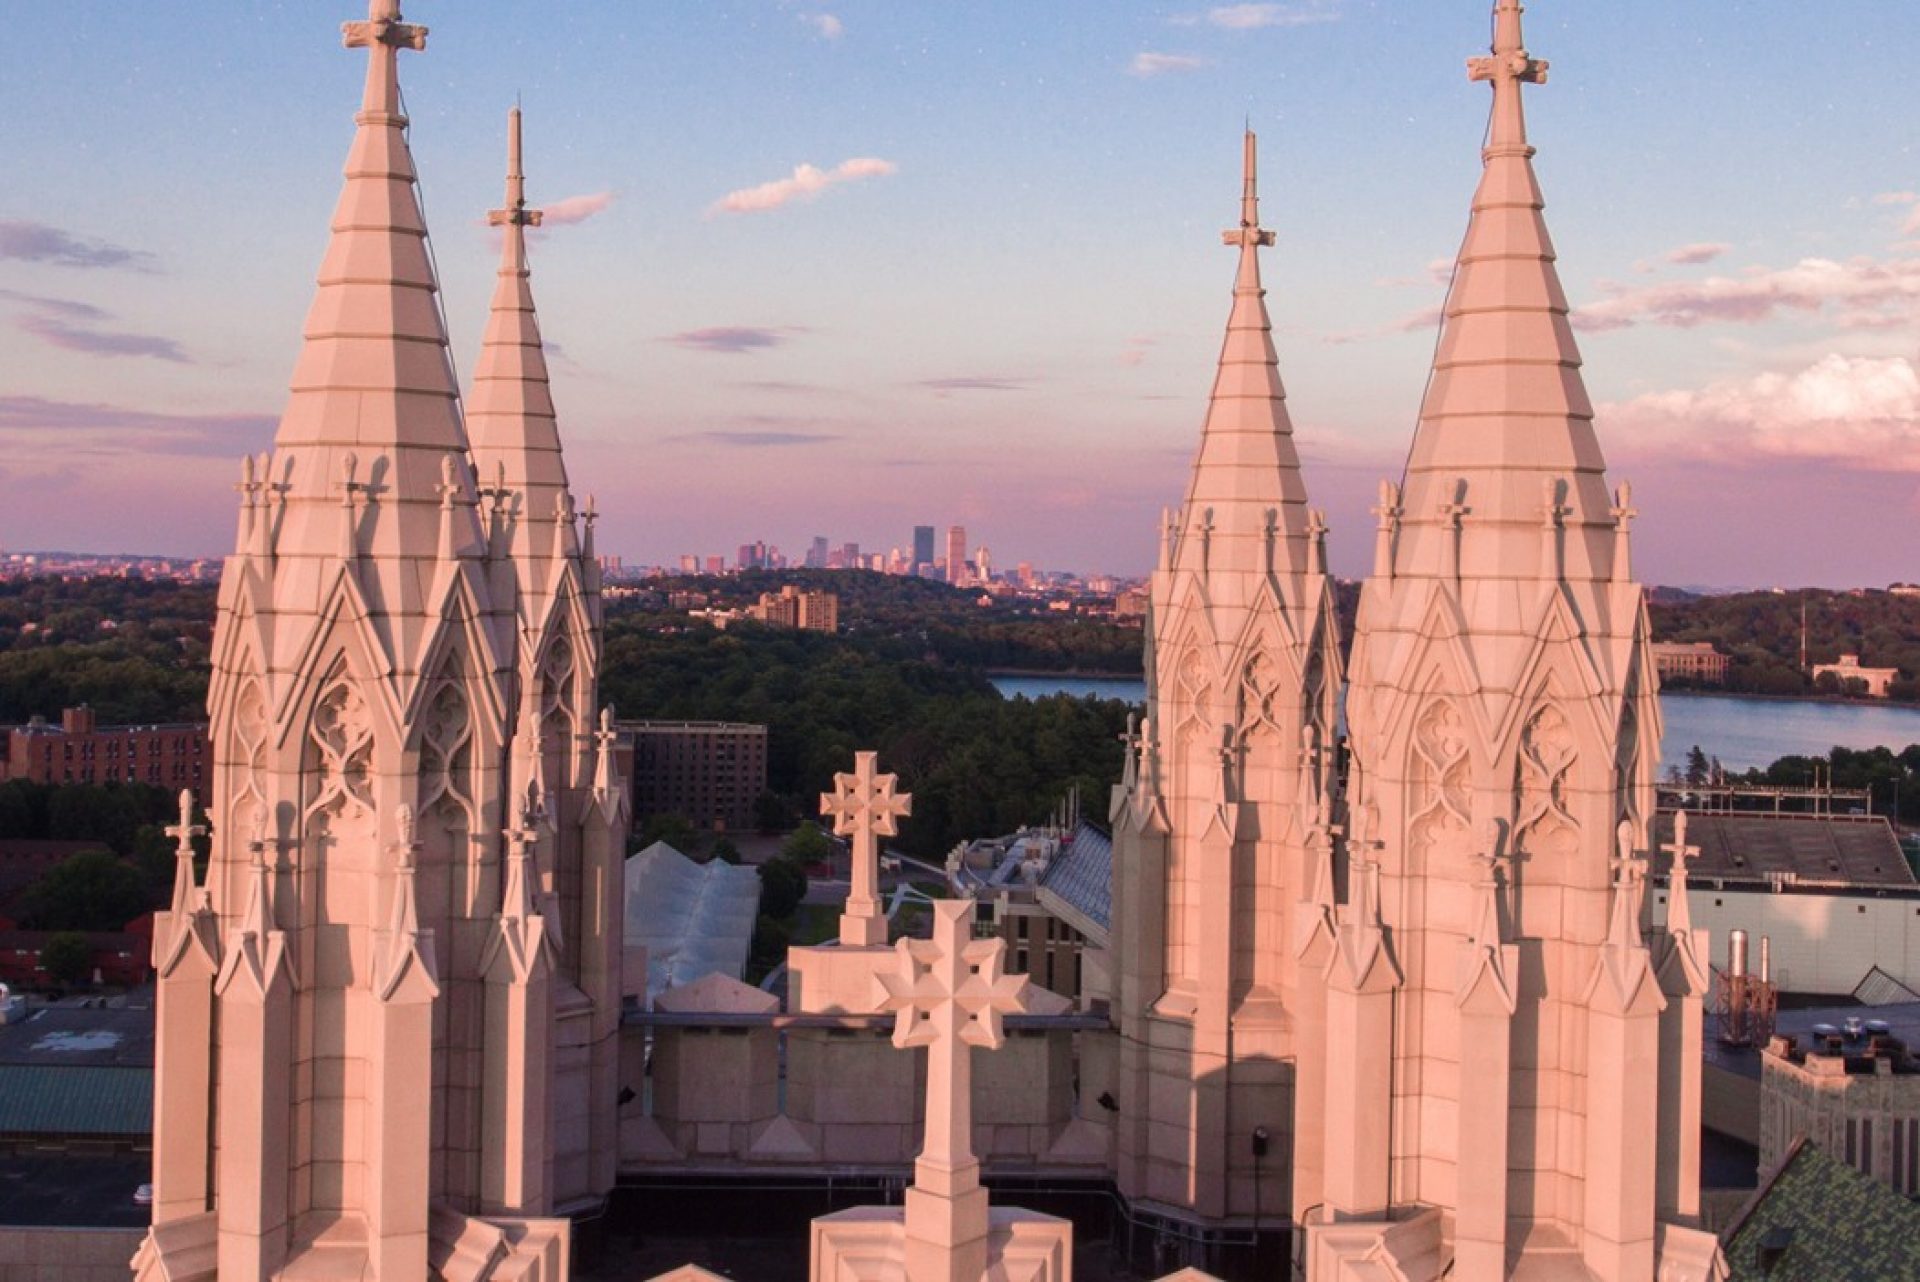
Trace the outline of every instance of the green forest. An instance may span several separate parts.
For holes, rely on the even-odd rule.
[[[1897,667],[1902,675],[1889,692],[1894,701],[1920,701],[1920,597],[1901,596],[1885,591],[1804,590],[1788,592],[1750,592],[1721,596],[1693,596],[1656,591],[1649,607],[1656,640],[1710,643],[1731,658],[1726,690],[1770,695],[1845,694],[1827,683],[1817,686],[1801,669],[1799,662],[1803,604],[1809,664],[1831,663],[1842,653],[1856,653],[1865,667]]]

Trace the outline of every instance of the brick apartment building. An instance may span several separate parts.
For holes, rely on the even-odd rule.
[[[173,790],[190,788],[202,805],[212,766],[205,723],[99,726],[93,709],[84,706],[64,710],[58,727],[37,716],[26,725],[7,728],[5,759],[0,761],[0,780],[25,780],[45,784],[140,782]]]
[[[754,825],[753,806],[767,782],[767,727],[763,725],[693,721],[625,721],[618,728],[633,737],[633,798],[636,823],[654,815],[677,814],[691,821],[696,827],[716,831],[750,831]]]

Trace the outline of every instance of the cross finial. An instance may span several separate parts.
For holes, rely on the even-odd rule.
[[[189,860],[192,856],[191,839],[206,834],[206,826],[193,823],[194,798],[191,791],[184,789],[178,794],[178,823],[164,828],[165,834],[175,840],[177,854]]]
[[[1622,819],[1616,828],[1616,852],[1611,861],[1614,872],[1614,884],[1617,889],[1628,890],[1638,885],[1646,867],[1646,858],[1635,851],[1634,826],[1630,820]]]
[[[1520,85],[1524,83],[1541,84],[1547,82],[1548,62],[1532,58],[1525,48],[1522,32],[1523,7],[1519,0],[1497,0],[1493,16],[1493,37],[1490,56],[1470,58],[1467,64],[1470,81],[1491,81],[1494,89],[1493,119],[1486,150],[1488,158],[1504,154],[1532,155],[1532,149],[1527,145]]]
[[[1137,785],[1139,757],[1144,744],[1144,738],[1139,729],[1138,714],[1130,709],[1127,716],[1126,731],[1119,737],[1125,748],[1122,783],[1124,790],[1131,793]]]
[[[1687,862],[1701,853],[1700,847],[1687,843],[1687,812],[1681,810],[1674,813],[1674,830],[1672,840],[1662,847],[1663,852],[1668,854],[1672,859],[1671,875],[1675,882],[1683,885],[1687,874]]]
[[[1249,254],[1257,247],[1274,245],[1275,234],[1259,228],[1256,164],[1256,136],[1249,128],[1244,135],[1243,158],[1243,190],[1240,225],[1222,233],[1223,244],[1241,248]]]
[[[851,882],[846,909],[841,921],[841,941],[844,946],[859,947],[885,944],[886,919],[878,897],[878,838],[897,836],[899,818],[911,815],[911,794],[896,793],[897,776],[876,774],[877,753],[865,751],[856,753],[855,772],[834,774],[834,792],[820,794],[820,814],[832,817],[834,835],[852,838]]]
[[[404,117],[400,115],[396,56],[399,49],[424,50],[428,29],[424,26],[403,23],[397,0],[370,0],[367,20],[347,22],[342,25],[343,44],[349,48],[367,48],[369,52],[368,72],[361,111],[363,123],[404,124]]]
[[[525,185],[522,158],[522,116],[518,104],[508,112],[508,167],[504,207],[488,212],[489,225],[521,227],[541,225],[543,212],[526,206]]]
[[[1616,490],[1614,505],[1608,510],[1615,521],[1615,553],[1614,576],[1617,581],[1631,580],[1632,576],[1631,549],[1631,523],[1640,514],[1632,505],[1632,488],[1630,482],[1622,481]]]

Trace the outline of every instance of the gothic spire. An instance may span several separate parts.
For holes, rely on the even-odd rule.
[[[1261,281],[1258,250],[1275,242],[1275,234],[1259,227],[1255,134],[1245,133],[1243,184],[1239,225],[1222,233],[1224,244],[1239,249],[1232,307],[1201,442],[1188,493],[1174,565],[1204,574],[1216,604],[1244,604],[1251,594],[1250,584],[1269,569],[1282,573],[1304,569],[1308,558],[1306,495],[1300,474]]]
[[[380,507],[416,502],[439,508],[433,490],[445,452],[466,450],[423,217],[417,198],[398,80],[398,52],[425,49],[426,28],[402,23],[396,0],[371,0],[368,20],[343,25],[345,46],[367,49],[367,77],[339,200],[287,407],[276,435],[276,451],[294,456],[291,500],[337,506],[338,495],[327,491],[339,471],[338,455],[354,449],[369,467],[383,454]],[[330,509],[324,521],[330,531],[337,519]],[[428,538],[438,534],[428,520]]]
[[[481,476],[499,477],[508,494],[504,499],[505,541],[495,546],[513,559],[524,606],[537,607],[550,583],[553,558],[578,554],[571,500],[538,322],[532,297],[526,247],[525,228],[541,225],[542,211],[527,206],[522,165],[521,112],[517,106],[508,113],[508,161],[504,207],[489,212],[488,221],[501,229],[502,252],[495,290],[468,408],[476,469]]]
[[[1520,558],[1519,536],[1506,533],[1526,526],[1537,548],[1542,520],[1565,520],[1568,548],[1565,578],[1602,577],[1612,551],[1610,503],[1565,295],[1559,280],[1526,131],[1522,86],[1546,82],[1548,64],[1531,56],[1523,44],[1520,0],[1496,0],[1490,54],[1468,61],[1469,77],[1492,85],[1492,111],[1483,151],[1484,168],[1444,311],[1442,335],[1408,466],[1399,572],[1452,577],[1453,555],[1484,530],[1494,530],[1502,546],[1467,551],[1461,573],[1476,578],[1479,566],[1495,567],[1499,578],[1525,574],[1539,553]],[[1560,579],[1555,542],[1538,568],[1539,578]],[[1549,488],[1560,497],[1541,503]]]

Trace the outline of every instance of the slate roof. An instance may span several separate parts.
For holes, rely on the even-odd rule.
[[[1111,837],[1107,833],[1082,820],[1067,845],[1052,860],[1040,879],[1039,890],[1043,901],[1051,896],[1062,916],[1083,933],[1096,936],[1095,943],[1106,944],[1110,929],[1113,864]]]
[[[1835,885],[1914,888],[1916,879],[1885,819],[1750,814],[1711,814],[1688,811],[1688,839],[1701,853],[1688,867],[1694,886],[1711,879],[1765,883],[1770,875],[1793,874],[1799,882]],[[1656,818],[1651,872],[1664,880],[1672,862],[1663,849],[1672,840],[1673,812],[1663,811]]]
[[[1896,1282],[1920,1280],[1920,1206],[1909,1202],[1888,1186],[1845,1166],[1802,1138],[1721,1236],[1733,1282],[1790,1278],[1798,1282]],[[1785,1247],[1770,1273],[1761,1268],[1763,1246]]]

